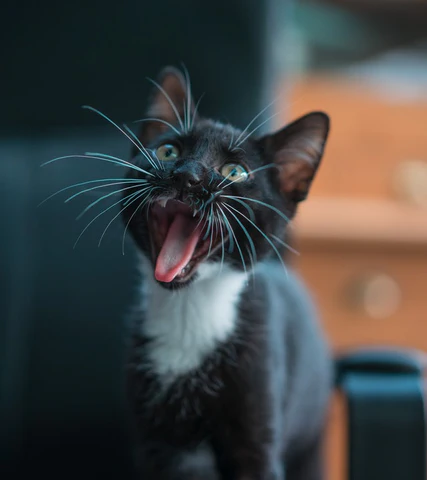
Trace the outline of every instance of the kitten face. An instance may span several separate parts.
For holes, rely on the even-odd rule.
[[[150,102],[146,120],[142,124],[139,140],[145,148],[135,148],[132,162],[136,167],[129,170],[127,177],[143,181],[128,193],[123,202],[129,206],[123,210],[125,221],[142,253],[150,260],[156,280],[167,288],[183,287],[196,278],[198,267],[205,262],[228,263],[238,269],[250,271],[256,262],[268,256],[282,254],[283,246],[280,242],[284,239],[287,223],[295,213],[297,203],[305,198],[321,158],[328,131],[328,117],[322,113],[311,113],[276,133],[257,139],[247,138],[247,131],[199,117],[195,110],[189,87],[178,71],[168,68],[162,72],[156,92]]]

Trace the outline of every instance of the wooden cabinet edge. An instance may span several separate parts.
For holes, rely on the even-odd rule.
[[[292,234],[298,243],[323,242],[359,242],[386,244],[399,244],[427,249],[427,209],[415,207],[395,201],[376,199],[360,199],[333,197],[311,197],[306,204],[302,204],[295,220]]]

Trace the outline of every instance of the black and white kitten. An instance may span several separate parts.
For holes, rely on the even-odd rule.
[[[133,340],[128,366],[128,389],[138,437],[141,478],[145,480],[161,480],[217,478],[231,480],[283,480],[286,472],[287,480],[316,480],[322,478],[321,443],[331,385],[331,369],[329,355],[308,295],[298,279],[282,262],[287,228],[299,202],[305,198],[321,158],[328,133],[329,119],[323,112],[310,113],[277,132],[257,139],[234,127],[200,117],[191,97],[189,85],[177,70],[168,67],[161,74],[137,143],[127,179],[138,181],[123,200],[125,221],[138,247],[144,276],[139,305],[134,314]]]

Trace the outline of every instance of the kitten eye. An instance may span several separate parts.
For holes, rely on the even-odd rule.
[[[156,153],[156,155],[159,160],[166,161],[174,160],[178,157],[180,153],[177,147],[171,144],[164,144],[157,148]]]
[[[229,163],[222,166],[220,171],[221,175],[226,178],[230,181],[235,182],[243,182],[247,180],[249,176],[248,172],[246,170],[242,165],[233,163]]]

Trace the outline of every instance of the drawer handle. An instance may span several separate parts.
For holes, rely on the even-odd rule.
[[[361,310],[369,317],[373,319],[384,319],[393,315],[400,308],[402,297],[402,292],[397,282],[389,275],[382,273],[366,274],[352,283],[349,289],[349,298],[351,307],[357,310]]]
[[[394,171],[393,182],[394,190],[398,197],[409,203],[427,208],[427,161],[415,160],[409,160],[400,163]]]

